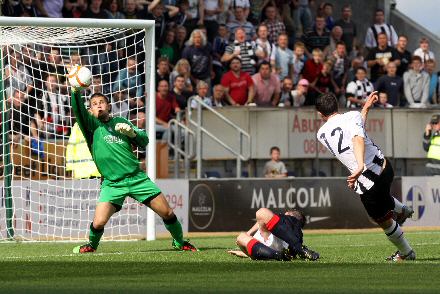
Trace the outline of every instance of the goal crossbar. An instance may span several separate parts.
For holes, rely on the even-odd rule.
[[[24,17],[0,17],[0,26],[22,26],[45,27],[73,27],[96,28],[122,28],[143,29],[147,28],[154,27],[155,21],[153,20],[126,20],[122,19],[118,20],[102,19],[79,18],[75,19],[63,18],[46,18]]]

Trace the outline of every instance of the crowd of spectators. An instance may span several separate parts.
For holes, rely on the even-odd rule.
[[[233,106],[282,107],[300,107],[314,104],[320,93],[334,92],[342,105],[351,108],[361,108],[371,91],[378,90],[381,98],[376,106],[381,108],[402,107],[426,107],[438,103],[439,84],[434,53],[430,50],[428,38],[419,39],[420,47],[412,53],[407,50],[409,39],[391,24],[385,22],[384,10],[377,9],[374,14],[374,20],[367,29],[365,41],[358,38],[358,25],[352,17],[352,9],[349,4],[342,7],[340,19],[334,19],[332,3],[324,3],[314,8],[314,1],[304,0],[258,0],[253,1],[245,0],[138,0],[89,0],[21,0],[17,1],[5,0],[2,5],[3,14],[11,16],[80,17],[116,19],[155,19],[155,40],[157,61],[156,84],[157,123],[160,132],[167,136],[167,123],[177,112],[197,105],[188,103],[188,99],[196,97],[213,107]],[[111,92],[118,113],[135,120],[130,111],[130,106],[142,106],[145,102],[144,90],[138,86],[144,82],[138,73],[141,61],[127,56],[125,64],[120,71],[108,68],[117,66],[111,63],[111,54],[117,54],[110,43],[92,64],[105,64],[107,68],[97,69],[101,76],[94,83],[99,89],[99,83],[112,86],[100,89],[105,93]],[[62,120],[68,110],[66,96],[51,94],[61,91],[50,86],[62,75],[65,68],[56,66],[46,71],[55,73],[42,79],[43,111],[33,120],[36,131],[43,122],[47,122],[47,113],[55,113],[51,119],[55,125]],[[14,88],[20,90],[10,94],[14,107],[20,107],[18,100],[31,91],[35,91],[27,78],[36,74],[31,73],[21,78]],[[13,69],[26,66],[26,62],[5,68],[5,78],[14,74]],[[54,60],[49,64],[59,64],[59,51],[49,55]],[[122,89],[135,89],[125,93]],[[24,68],[20,73],[31,70]],[[113,76],[103,73],[114,72]]]

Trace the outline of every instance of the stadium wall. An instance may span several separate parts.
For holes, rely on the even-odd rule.
[[[319,158],[319,169],[329,176],[344,176],[346,172],[342,165],[336,162],[323,147],[316,148],[316,132],[322,123],[313,108],[290,109],[276,108],[242,107],[217,109],[223,114],[251,134],[251,160],[244,163],[244,168],[250,177],[261,177],[264,164],[269,158],[269,149],[275,145],[281,148],[282,159],[288,166],[288,171],[294,171],[296,176],[311,176]],[[388,157],[393,158],[396,175],[415,176],[424,174],[424,165],[426,161],[426,153],[422,148],[422,133],[432,114],[439,111],[434,109],[429,110],[409,109],[378,110],[374,109],[370,112],[367,128],[369,134],[382,149]],[[55,179],[65,176],[65,145],[45,142],[45,158],[43,159],[32,153],[29,147],[15,145],[12,156],[14,164],[14,179],[29,179],[36,180]],[[236,161],[232,155],[209,137],[203,136],[203,171],[219,171],[221,177],[234,177]],[[216,134],[226,143],[238,148],[238,138],[235,131],[227,126],[210,113],[205,111],[203,115],[203,124],[207,129]],[[157,148],[158,163],[157,168],[159,178],[168,178],[167,148]],[[3,168],[0,161],[0,175]]]
[[[239,109],[235,108],[218,109],[222,114],[251,134],[251,159],[269,159],[269,149],[276,144],[283,151],[283,158],[302,159],[329,159],[333,156],[322,146],[316,146],[316,133],[323,122],[313,108],[305,108],[297,109],[244,107]],[[424,159],[426,154],[422,147],[422,136],[426,123],[430,121],[431,116],[439,111],[434,109],[378,109],[374,109],[370,112],[366,127],[368,133],[382,149],[386,156],[395,158]],[[228,128],[212,114],[205,111],[203,115],[203,126],[214,134],[218,134],[221,140],[238,149],[238,141],[235,130]],[[203,136],[203,160],[223,160],[234,159],[233,155],[207,136]]]

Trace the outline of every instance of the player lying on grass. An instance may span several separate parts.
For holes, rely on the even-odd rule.
[[[105,95],[98,93],[93,94],[90,99],[90,114],[84,105],[79,89],[71,89],[72,106],[76,119],[85,138],[97,167],[103,178],[100,195],[93,220],[90,226],[89,243],[73,248],[75,253],[95,252],[98,247],[99,242],[104,232],[104,227],[112,215],[120,210],[126,197],[131,197],[149,207],[163,219],[165,226],[173,237],[172,246],[177,249],[188,251],[198,251],[195,247],[184,239],[181,225],[161,191],[139,167],[139,162],[132,150],[132,146],[145,147],[148,143],[147,134],[122,117],[111,117],[110,112],[110,105],[108,99]]]
[[[360,199],[370,217],[383,229],[389,240],[397,247],[398,251],[386,259],[391,261],[414,260],[416,256],[413,250],[407,241],[400,226],[405,220],[413,214],[413,210],[405,206],[399,201],[390,195],[390,190],[394,175],[393,169],[390,161],[386,160],[381,150],[368,136],[365,129],[365,124],[369,110],[378,99],[377,92],[373,92],[368,98],[361,112],[352,111],[342,114],[338,113],[338,100],[333,94],[323,94],[316,100],[316,108],[325,123],[318,131],[317,137],[324,146],[343,164],[348,168],[351,174],[347,179],[348,186],[360,195]],[[396,221],[392,218],[397,213]]]
[[[236,242],[242,251],[235,250],[227,251],[230,253],[242,257],[248,257],[258,260],[283,260],[287,261],[297,257],[310,260],[318,260],[319,254],[309,249],[303,245],[303,236],[302,229],[305,223],[305,219],[303,214],[296,210],[290,210],[283,214],[275,214],[270,210],[266,208],[260,208],[256,213],[256,223],[248,232],[240,234],[237,238]]]

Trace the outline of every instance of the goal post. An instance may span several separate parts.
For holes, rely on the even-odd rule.
[[[56,19],[52,18],[0,17],[0,33],[1,59],[0,87],[2,142],[2,178],[0,182],[3,197],[4,211],[0,210],[0,239],[41,240],[77,240],[86,238],[98,195],[99,179],[74,179],[74,175],[66,170],[65,152],[74,121],[70,105],[70,88],[64,76],[74,60],[92,70],[93,80],[91,88],[81,94],[87,99],[94,92],[102,92],[110,98],[114,115],[125,116],[135,124],[146,127],[150,143],[145,151],[137,150],[137,154],[145,154],[147,172],[152,181],[156,180],[155,97],[155,21],[147,20]],[[150,209],[129,200],[124,205],[122,210],[110,220],[106,227],[105,239],[129,239],[138,238],[155,239],[155,215]]]
[[[3,172],[4,184],[2,188],[4,192],[1,197],[4,197],[4,211],[6,233],[6,235],[0,234],[0,236],[6,236],[7,239],[12,239],[14,236],[14,232],[12,224],[13,213],[12,200],[11,186],[12,176],[12,166],[10,152],[10,146],[8,138],[9,129],[9,125],[7,123],[3,123],[9,121],[9,113],[7,110],[7,104],[4,93],[5,93],[4,86],[3,73],[3,69],[0,72],[0,91],[1,109],[2,113],[1,120],[2,121],[1,125],[2,137]],[[3,50],[0,50],[0,68],[3,68]]]

